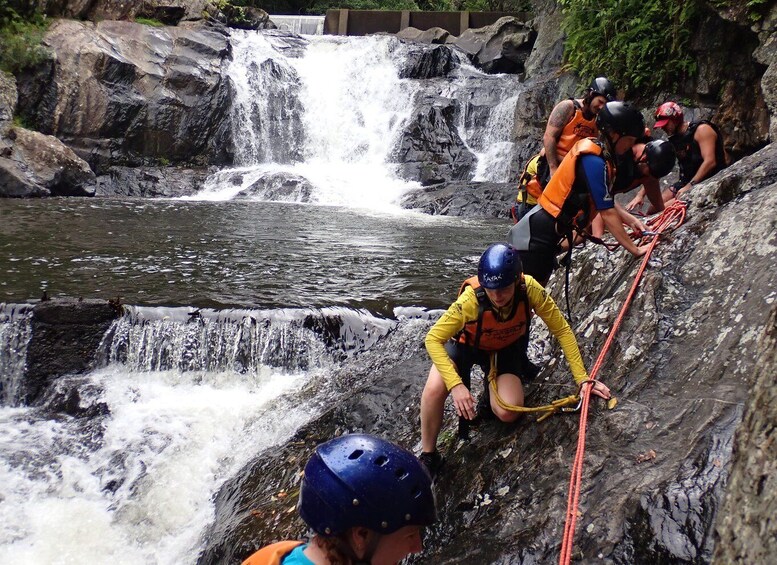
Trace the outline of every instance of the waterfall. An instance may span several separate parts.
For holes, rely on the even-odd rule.
[[[317,310],[233,310],[217,311],[208,309],[127,307],[128,314],[115,321],[100,346],[103,362],[107,364],[119,363],[134,371],[195,370],[213,371],[256,372],[265,367],[294,371],[321,368],[346,356],[366,350],[394,326],[394,322],[375,318],[366,313],[340,308]]]
[[[303,202],[375,209],[395,208],[394,203],[406,190],[417,185],[397,178],[386,161],[413,108],[412,100],[420,87],[417,82],[399,78],[399,65],[407,48],[394,37],[345,38],[328,36],[295,37],[277,32],[237,32],[233,34],[233,60],[227,72],[234,86],[234,98],[231,116],[236,138],[236,169],[216,173],[208,181],[204,190],[192,199],[223,200],[239,196],[267,200]]]
[[[0,406],[15,406],[21,401],[21,383],[26,365],[26,354],[31,335],[31,325],[32,309],[31,305],[5,304],[0,304]]]
[[[98,368],[88,374],[60,377],[50,386],[40,407],[0,405],[0,551],[3,563],[196,563],[202,533],[214,518],[213,494],[261,451],[282,442],[327,406],[325,397],[299,394],[304,389],[326,388],[344,358],[362,354],[396,327],[397,322],[374,317],[367,312],[336,308],[316,310],[197,310],[190,308],[126,307],[126,313],[103,335]],[[19,347],[30,339],[28,307],[4,306],[0,308],[0,361],[19,360]]]

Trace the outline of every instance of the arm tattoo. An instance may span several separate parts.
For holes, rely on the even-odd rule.
[[[565,101],[558,104],[553,110],[548,121],[548,126],[561,129],[570,121],[574,114],[574,105],[569,101]]]

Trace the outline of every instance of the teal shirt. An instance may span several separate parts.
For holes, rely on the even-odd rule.
[[[314,565],[312,561],[307,558],[303,553],[307,546],[307,544],[303,544],[293,549],[282,561],[282,565]]]

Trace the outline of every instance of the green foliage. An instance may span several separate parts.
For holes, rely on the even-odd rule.
[[[46,19],[38,14],[22,11],[23,17],[8,0],[0,0],[0,70],[15,74],[26,68],[37,65],[46,58],[47,54],[41,43],[48,25]]]
[[[559,0],[563,10],[563,28],[567,35],[564,58],[567,66],[586,79],[603,74],[628,91],[653,92],[672,87],[694,76],[698,67],[689,49],[692,34],[699,20],[701,11],[697,0]]]
[[[138,17],[134,19],[136,23],[137,23],[154,27],[163,27],[165,24],[159,20],[151,18]]]

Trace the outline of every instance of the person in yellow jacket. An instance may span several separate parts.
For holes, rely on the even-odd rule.
[[[365,434],[347,434],[319,445],[306,465],[300,489],[299,511],[302,518],[315,534],[308,544],[298,541],[283,541],[262,548],[244,561],[242,565],[354,565],[358,564],[395,565],[407,556],[422,551],[422,528],[436,521],[437,516],[431,476],[412,453],[382,438]]]
[[[529,323],[533,312],[540,316],[560,343],[576,384],[582,383],[588,376],[572,330],[549,294],[533,277],[523,274],[518,252],[510,245],[498,243],[488,247],[480,258],[477,277],[471,277],[464,282],[459,296],[429,331],[425,340],[426,348],[433,363],[421,399],[421,430],[422,452],[419,458],[435,477],[444,461],[435,446],[442,426],[444,405],[449,393],[459,417],[470,420],[476,417],[475,403],[468,387],[471,369],[477,363],[487,376],[491,371],[492,358],[496,365],[496,381],[499,395],[507,404],[524,406],[524,392],[521,378],[525,373],[526,358],[523,354],[529,335]],[[487,408],[501,421],[512,422],[520,415],[502,408],[491,396]],[[596,382],[592,392],[606,399],[610,397],[609,389],[602,382]]]

